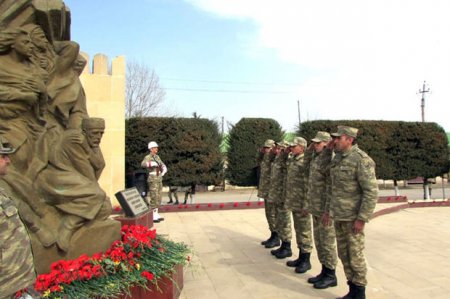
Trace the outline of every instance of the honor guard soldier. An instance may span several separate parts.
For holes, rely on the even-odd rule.
[[[153,141],[148,143],[148,147],[150,154],[146,156],[141,163],[141,166],[148,169],[149,173],[148,178],[148,195],[150,198],[149,205],[152,210],[153,208],[153,221],[157,223],[165,219],[159,216],[158,210],[161,204],[162,196],[161,192],[163,187],[162,182],[163,176],[167,173],[167,168],[161,159],[157,154],[159,149],[157,143]]]

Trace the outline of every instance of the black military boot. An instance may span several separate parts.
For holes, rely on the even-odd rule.
[[[283,259],[287,257],[291,257],[292,256],[291,243],[292,242],[287,241],[283,241],[279,250],[275,255],[275,257],[279,259]]]
[[[172,204],[175,205],[179,205],[179,203],[178,199]]]
[[[324,267],[324,273],[321,279],[315,283],[314,284],[314,288],[319,289],[325,289],[325,288],[337,286],[337,278],[334,269],[330,269],[326,267]]]
[[[295,272],[298,273],[304,273],[311,269],[310,257],[310,253],[306,253],[302,252],[300,256],[301,261],[299,265],[295,268]]]
[[[275,256],[281,249],[282,248],[282,244],[279,248],[271,250],[271,252],[270,250],[271,254]]]
[[[365,286],[362,286],[354,285],[355,295],[354,293],[353,299],[364,299],[366,298],[365,293]]]
[[[273,235],[264,246],[266,247],[264,248],[273,248],[279,246],[280,246],[280,240],[277,232],[273,232]]]
[[[316,276],[315,277],[311,277],[306,281],[309,283],[314,284],[320,280],[323,276],[325,271],[325,267],[326,266],[322,265],[322,269],[320,273]]]
[[[349,291],[345,296],[337,298],[338,299],[353,299],[356,297],[354,297],[356,293],[356,288],[355,290],[356,285],[349,281],[347,281],[347,283],[349,286]]]
[[[301,252],[299,249],[299,254],[297,259],[291,261],[287,261],[286,264],[289,267],[297,267],[300,263],[300,258]]]
[[[271,240],[274,236],[275,232],[272,231],[270,237],[268,239],[261,242],[261,245],[264,245]]]

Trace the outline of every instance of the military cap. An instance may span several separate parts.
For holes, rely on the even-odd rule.
[[[357,137],[358,129],[352,127],[346,126],[338,126],[338,131],[335,133],[330,134],[335,137],[339,137],[343,135],[347,135],[347,136],[355,138]]]
[[[6,138],[2,137],[0,137],[0,154],[11,154],[15,152],[16,150],[7,140]]]
[[[318,131],[315,137],[316,138],[311,139],[312,142],[327,142],[331,140],[331,137],[329,133],[327,132],[322,131]]]
[[[277,145],[277,146],[285,148],[290,146],[290,143],[284,140],[283,141],[277,142],[274,143]]]
[[[294,137],[293,141],[290,143],[290,147],[291,145],[292,147],[298,145],[302,146],[306,148],[307,147],[307,143],[306,139],[305,139],[302,137]]]
[[[275,141],[270,139],[267,139],[265,142],[263,147],[267,147],[269,148],[273,147],[273,146],[275,143]]]

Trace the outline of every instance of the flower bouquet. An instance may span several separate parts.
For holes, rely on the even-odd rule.
[[[124,225],[121,232],[122,236],[121,240],[115,241],[105,253],[99,253],[92,256],[83,255],[74,260],[61,260],[52,264],[50,273],[38,275],[35,285],[35,290],[41,293],[43,298],[61,299],[66,298],[116,298],[125,294],[130,295],[130,288],[138,286],[146,289],[153,284],[158,290],[158,280],[164,277],[169,277],[179,265],[187,265],[190,261],[190,250],[185,244],[173,242],[162,236],[156,234],[156,230],[151,230],[143,226],[130,226]]]

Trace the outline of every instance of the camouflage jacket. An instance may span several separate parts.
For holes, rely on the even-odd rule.
[[[261,169],[260,170],[260,179],[258,189],[258,194],[257,196],[261,198],[268,199],[270,185],[271,177],[270,179],[271,171],[271,158],[269,153],[266,153],[260,165]]]
[[[306,166],[304,162],[304,154],[294,156],[290,156],[287,163],[286,188],[286,194],[285,199],[287,208],[293,211],[308,210],[308,204],[306,199],[307,185]]]
[[[272,202],[285,202],[286,175],[287,167],[286,162],[287,158],[284,153],[279,153],[274,160],[271,165],[271,178],[270,185],[268,201]]]
[[[375,208],[376,203],[378,199],[378,186],[375,173],[375,163],[365,152],[359,149],[355,144],[349,151],[337,154],[332,160],[330,164],[331,192],[330,213],[334,220],[341,221],[352,221],[358,219],[368,222]]]
[[[149,174],[151,174],[159,176],[163,170],[163,168],[166,166],[158,155],[148,154],[150,155],[145,156],[142,162],[141,163],[141,167],[147,168],[149,170]],[[152,165],[148,166],[151,162],[157,162],[155,163],[151,163],[155,165]]]
[[[16,292],[33,284],[36,278],[33,255],[32,254],[30,239],[27,231],[19,216],[17,208],[14,204],[13,199],[6,194],[3,188],[0,188],[0,258],[1,265],[0,268],[0,297],[8,297]]]
[[[332,151],[326,148],[319,153],[313,153],[308,169],[308,186],[307,197],[309,204],[309,212],[316,216],[321,216],[325,212],[329,212],[329,201],[327,201],[327,190],[326,186],[327,182],[327,178],[329,175],[329,170],[328,166],[331,161]]]

